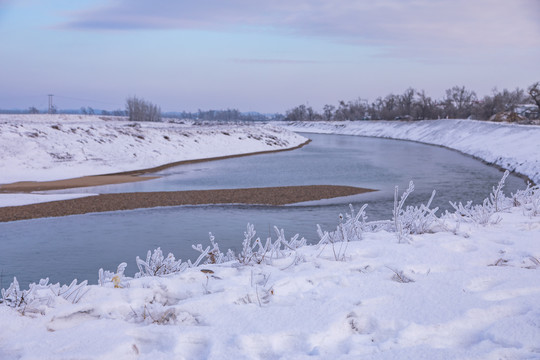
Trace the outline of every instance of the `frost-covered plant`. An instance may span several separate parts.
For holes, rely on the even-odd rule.
[[[61,297],[72,303],[76,303],[88,292],[86,280],[78,284],[76,279],[69,285],[49,284],[49,278],[41,279],[38,284],[31,283],[28,290],[21,290],[16,276],[7,290],[1,288],[1,296],[0,303],[17,309],[20,313],[24,315],[28,313],[44,313],[44,306],[50,306],[55,297]]]
[[[238,259],[241,264],[248,264],[253,263],[260,264],[264,259],[266,252],[262,247],[261,241],[259,237],[254,240],[256,233],[255,229],[253,224],[248,223],[246,231],[244,233],[244,239],[242,245],[242,251],[238,254]],[[258,244],[259,248],[258,250],[255,250]]]
[[[330,232],[322,230],[319,224],[317,224],[317,232],[320,239],[318,245],[320,247],[325,247],[329,244],[331,245],[335,261],[342,261],[344,260],[349,241],[357,241],[362,240],[362,234],[368,227],[366,220],[365,210],[368,204],[365,204],[355,215],[354,208],[350,204],[351,213],[344,216],[340,214],[340,222],[337,227],[336,231]]]
[[[210,231],[209,235],[211,246],[204,249],[201,244],[196,245],[198,246],[192,245],[193,249],[200,252],[206,259],[200,262],[203,264],[219,264],[230,261],[235,260],[235,256],[233,251],[229,249],[226,254],[222,253],[219,248],[219,245],[215,242],[215,238]]]
[[[135,274],[135,278],[138,278],[148,276],[159,276],[181,272],[188,268],[189,264],[186,262],[183,263],[181,259],[176,260],[173,254],[169,253],[165,258],[159,246],[154,252],[148,251],[146,261],[142,260],[137,255],[136,259],[136,263],[139,269],[139,272]]]
[[[287,241],[284,235],[284,231],[283,229],[279,230],[275,225],[274,228],[277,234],[278,233],[279,233],[280,243],[284,245],[284,247],[290,250],[296,250],[301,247],[305,246],[307,242],[307,240],[303,237],[299,239],[299,234],[295,234],[289,241]]]
[[[274,294],[274,290],[272,286],[268,286],[268,281],[271,275],[263,273],[254,274],[252,269],[250,280],[251,287],[255,288],[255,293],[253,294],[249,293],[243,297],[238,299],[235,303],[238,304],[248,304],[253,303],[258,304],[260,308],[264,305],[269,303],[271,298]]]
[[[433,223],[437,220],[437,216],[435,214],[439,208],[429,209],[436,193],[434,189],[432,194],[427,204],[422,204],[418,207],[408,206],[402,215],[402,220],[405,229],[407,229],[410,234],[422,234],[431,231],[431,227]]]
[[[145,305],[138,311],[132,308],[132,312],[129,320],[139,323],[165,325],[174,325],[180,323],[187,325],[197,325],[199,322],[196,317],[187,312],[181,311],[173,307],[151,302],[151,303]]]
[[[430,209],[431,204],[437,191],[433,190],[431,197],[426,205],[422,204],[419,206],[408,206],[404,209],[403,207],[405,202],[408,197],[414,190],[414,185],[411,180],[407,189],[398,202],[398,186],[395,187],[394,199],[393,218],[394,229],[399,242],[410,240],[409,235],[414,234],[422,234],[430,231],[433,223],[438,219],[435,214],[439,208]]]
[[[303,238],[299,239],[299,235],[297,234],[288,241],[286,240],[283,229],[274,228],[278,238],[273,242],[271,237],[268,237],[265,245],[258,237],[254,240],[256,233],[254,226],[255,225],[247,223],[247,229],[244,233],[244,239],[242,249],[238,256],[238,261],[242,264],[258,264],[289,255],[291,251],[295,251],[300,247],[305,245],[307,241]]]
[[[536,216],[540,215],[540,186],[532,186],[528,182],[526,189],[516,191],[516,193],[511,196],[513,202],[513,206],[520,207],[524,209],[526,213],[530,216]]]
[[[126,286],[126,281],[128,280],[124,275],[125,268],[127,267],[127,263],[124,262],[118,265],[116,273],[107,270],[103,270],[103,268],[100,268],[98,274],[98,282],[100,286],[104,286],[108,283],[113,283],[115,288],[121,288]]]
[[[484,200],[482,204],[474,205],[469,200],[464,206],[461,202],[457,204],[450,201],[450,205],[454,208],[456,217],[460,220],[470,221],[482,225],[495,224],[501,221],[501,217],[493,217],[494,214],[510,207],[505,205],[506,199],[502,191],[505,181],[510,172],[506,171],[496,187],[493,187],[490,196]]]
[[[492,188],[492,192],[489,197],[491,206],[493,207],[495,212],[499,212],[509,207],[504,204],[506,198],[502,190],[505,184],[506,179],[509,175],[509,171],[507,169],[503,175],[497,186]]]
[[[28,290],[21,290],[15,276],[14,279],[7,290],[1,288],[2,303],[6,305],[17,309],[23,315],[28,312],[31,313],[43,313],[42,305],[49,305],[50,297],[40,295],[37,290],[39,290],[46,287],[46,283],[49,279],[44,279],[40,280],[39,284],[31,283]]]
[[[201,243],[196,246],[192,246],[193,248],[201,253],[195,262],[188,261],[183,263],[181,259],[176,260],[174,255],[170,253],[164,258],[163,253],[159,247],[152,252],[148,250],[146,261],[142,260],[137,255],[136,262],[139,269],[139,272],[135,274],[135,278],[138,278],[148,276],[162,276],[170,274],[179,273],[184,271],[188,268],[198,267],[204,259],[210,257],[210,246],[203,250]],[[215,251],[219,252],[219,250],[216,243],[213,243]]]
[[[362,240],[362,233],[370,230],[370,226],[367,222],[367,216],[365,211],[368,205],[369,204],[364,204],[356,214],[354,208],[351,203],[349,204],[350,212],[345,214],[345,221],[342,226],[346,229],[349,234],[349,239],[356,241]]]
[[[414,282],[414,280],[405,275],[403,271],[401,270],[394,269],[389,267],[389,269],[395,274],[392,276],[392,280],[401,283],[407,283]]]
[[[468,201],[464,206],[461,202],[458,204],[450,201],[450,205],[454,208],[455,212],[454,214],[458,220],[464,219],[462,220],[473,222],[477,224],[482,225],[495,224],[501,221],[500,217],[492,218],[495,213],[494,209],[490,202],[490,200],[486,198],[483,203],[484,204],[473,205],[472,201]]]
[[[78,303],[80,300],[89,290],[87,287],[88,280],[83,281],[79,284],[77,284],[77,279],[75,279],[68,285],[62,285],[61,287],[59,283],[49,285],[49,290],[56,296],[62,297],[68,301],[72,303]],[[48,278],[44,279],[47,283]]]
[[[394,196],[394,206],[392,214],[393,215],[394,229],[399,242],[403,240],[408,240],[408,234],[404,228],[403,217],[403,206],[405,202],[408,197],[414,190],[414,185],[411,180],[409,183],[408,189],[404,192],[399,201],[398,200],[398,186],[395,187]]]

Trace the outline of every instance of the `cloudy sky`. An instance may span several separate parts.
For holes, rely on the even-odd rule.
[[[163,111],[235,108],[245,111],[282,112],[301,103],[320,109],[324,105],[361,98],[372,101],[378,96],[402,92],[409,87],[422,89],[435,98],[443,98],[444,90],[456,85],[463,85],[482,96],[490,93],[492,88],[525,88],[540,79],[540,0],[259,0],[0,0],[0,108],[47,108],[47,94],[54,94],[54,104],[61,109],[88,106],[112,110],[124,107],[126,97],[136,95],[160,105]]]

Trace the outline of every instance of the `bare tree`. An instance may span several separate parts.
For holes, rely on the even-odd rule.
[[[130,121],[161,121],[161,111],[159,107],[149,102],[139,98],[135,97],[131,97],[126,100],[126,108],[128,116]]]
[[[528,93],[533,102],[540,108],[540,82],[537,82],[533,84],[528,88]]]
[[[474,103],[477,99],[475,92],[467,90],[464,86],[460,87],[459,86],[455,86],[450,89],[446,89],[446,97],[444,100],[445,111],[447,116],[453,118],[465,118],[469,117],[472,113],[472,108]]]
[[[307,118],[307,111],[306,106],[302,104],[294,108],[287,111],[286,114],[286,120],[293,121],[305,121]]]
[[[324,120],[329,121],[331,121],[332,120],[334,116],[335,106],[326,104],[323,108],[323,116]]]
[[[412,116],[417,119],[434,119],[436,116],[436,105],[434,101],[427,95],[424,90],[420,90],[422,91],[416,93],[417,97],[414,102]]]
[[[411,88],[408,88],[402,95],[398,97],[399,109],[399,115],[404,116],[412,116],[412,112],[415,92],[415,90]]]

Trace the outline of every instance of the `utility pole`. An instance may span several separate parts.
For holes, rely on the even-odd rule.
[[[49,94],[48,97],[49,98],[48,101],[48,114],[52,114],[53,112],[53,94]]]

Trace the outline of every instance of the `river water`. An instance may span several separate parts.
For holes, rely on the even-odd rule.
[[[290,237],[298,233],[312,243],[317,242],[316,225],[320,224],[324,230],[334,230],[340,213],[349,212],[349,202],[358,209],[362,204],[367,203],[368,220],[390,219],[393,205],[394,186],[399,186],[401,194],[410,180],[414,181],[415,191],[409,198],[407,204],[416,205],[427,202],[433,189],[438,191],[432,206],[440,207],[438,214],[449,208],[448,200],[481,203],[501,177],[502,172],[475,159],[444,148],[404,141],[353,136],[308,134],[311,144],[297,150],[185,165],[160,172],[161,178],[149,181],[92,188],[67,190],[59,192],[101,192],[163,191],[324,184],[331,185],[347,185],[376,189],[376,192],[348,197],[286,206],[261,206],[229,205],[165,207],[30,220],[0,224],[0,288],[8,287],[14,275],[25,288],[29,282],[37,282],[40,278],[49,277],[52,282],[68,283],[75,278],[96,284],[99,268],[113,271],[120,262],[128,262],[127,275],[133,275],[137,270],[134,257],[146,258],[146,251],[161,247],[164,253],[172,252],[176,258],[195,259],[198,253],[191,248],[191,244],[209,245],[208,233],[212,232],[223,251],[229,248],[239,251],[247,223],[253,223],[261,239],[271,236],[275,237],[273,226],[285,229],[285,236]],[[504,188],[506,195],[525,187],[523,179],[510,175]]]

